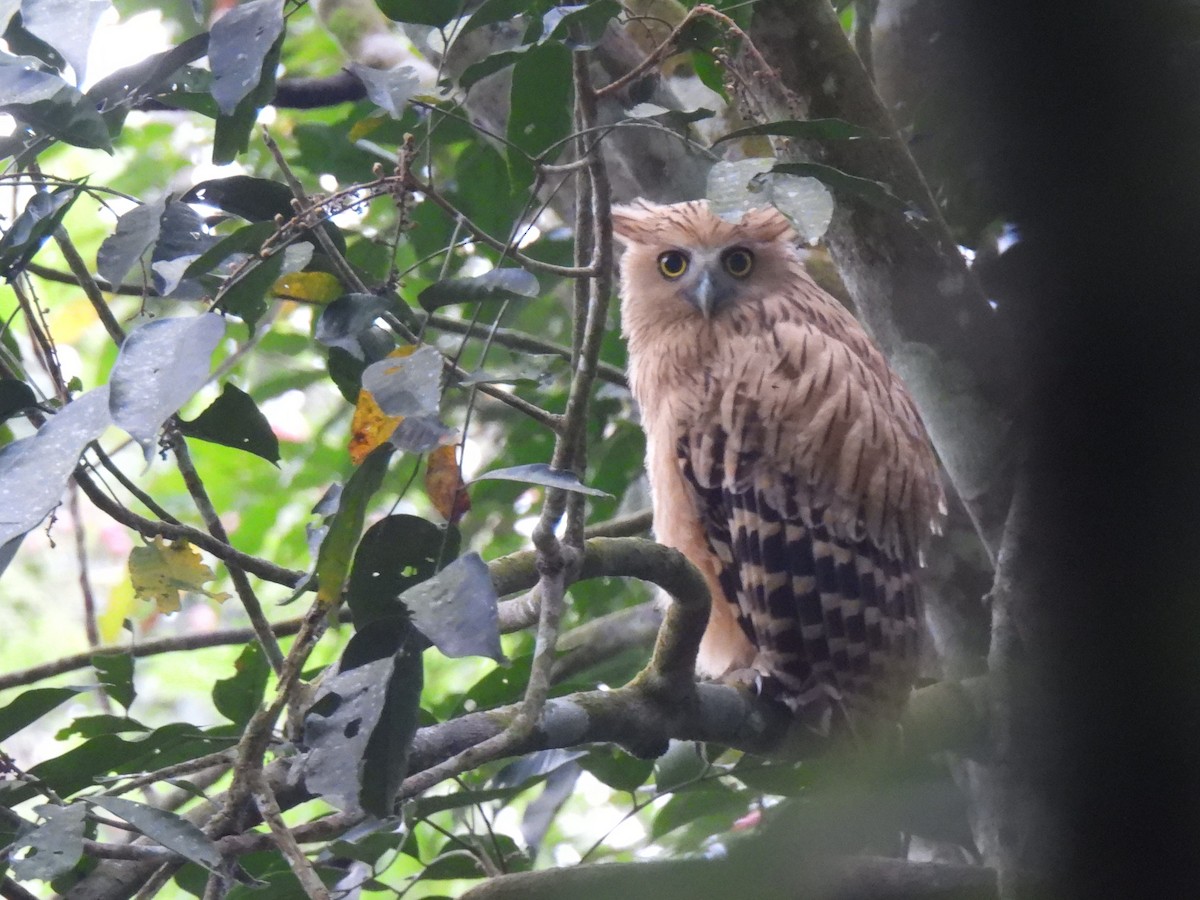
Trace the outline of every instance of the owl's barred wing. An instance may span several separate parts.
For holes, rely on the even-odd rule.
[[[919,634],[919,607],[911,569],[901,561],[890,558],[870,539],[848,540],[830,535],[819,509],[777,509],[766,495],[752,488],[736,492],[727,487],[702,487],[694,477],[686,441],[679,446],[685,477],[695,489],[710,546],[721,564],[718,579],[725,596],[713,602],[729,602],[738,609],[737,621],[759,652],[754,666],[775,680],[767,686],[808,722],[823,728],[832,712],[842,710],[894,718],[915,677]]]
[[[710,548],[721,565],[718,579],[726,599],[739,608],[738,622],[758,651],[755,667],[772,677],[783,700],[817,725],[835,710],[894,716],[911,686],[916,665],[920,613],[913,577],[920,543],[940,496],[929,451],[909,401],[889,371],[814,327],[784,321],[768,332],[727,342],[720,357],[710,361],[712,392],[675,447],[683,477],[691,487]]]

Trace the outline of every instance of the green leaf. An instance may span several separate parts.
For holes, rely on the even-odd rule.
[[[55,736],[56,740],[63,741],[77,735],[85,739],[107,734],[115,734],[151,731],[148,727],[136,720],[123,716],[100,714],[89,716],[82,716],[73,720],[70,725],[59,730]]]
[[[659,757],[655,763],[655,781],[657,790],[661,792],[673,791],[693,783],[709,769],[709,765],[702,752],[700,745],[692,741],[672,740],[666,753]]]
[[[261,646],[255,641],[245,646],[235,663],[235,674],[228,678],[219,680],[215,683],[212,693],[212,699],[217,710],[239,727],[244,727],[262,702],[271,672],[269,663]]]
[[[509,21],[524,13],[533,13],[537,4],[531,3],[527,0],[484,0],[466,22],[461,29],[460,35],[487,25]]]
[[[675,794],[656,813],[650,831],[651,839],[657,840],[674,830],[702,819],[712,819],[712,825],[705,830],[709,833],[730,829],[736,820],[748,810],[751,798],[744,792],[735,792],[715,781],[705,783],[704,788]]]
[[[571,50],[591,50],[599,44],[611,20],[622,14],[624,8],[615,0],[595,0],[586,4],[553,7],[543,15],[543,39],[559,39]]]
[[[575,473],[565,470],[560,470],[543,463],[535,463],[492,470],[476,476],[471,483],[487,480],[503,480],[534,484],[597,497],[612,497],[607,493],[583,484]]]
[[[735,130],[718,138],[713,142],[713,146],[726,141],[752,136],[768,135],[820,140],[853,140],[877,137],[872,131],[837,118],[820,118],[808,120],[788,120],[765,123]]]
[[[91,661],[97,673],[97,678],[105,692],[123,707],[128,710],[136,696],[134,681],[134,662],[132,653],[106,653],[93,655]]]
[[[815,178],[835,191],[858,197],[879,208],[888,211],[901,211],[910,216],[918,215],[884,183],[851,175],[833,167],[815,163],[787,163],[775,165],[770,172]]]
[[[22,381],[5,378],[0,380],[0,421],[3,421],[37,405],[37,399],[31,387]]]
[[[432,312],[441,307],[454,304],[479,302],[487,300],[517,300],[538,297],[540,290],[538,279],[527,271],[519,268],[497,268],[477,277],[444,279],[425,288],[418,296],[418,301],[425,310]]]
[[[536,157],[569,134],[571,127],[571,100],[572,92],[571,51],[558,42],[549,42],[533,48],[514,64],[510,96],[510,112],[506,135],[512,146],[507,148],[508,162],[514,185],[524,187],[532,183],[534,176],[533,167],[527,156]]]
[[[267,300],[274,285],[282,273],[285,256],[283,252],[275,252],[266,259],[258,262],[249,268],[235,281],[226,283],[214,308],[218,308],[243,319],[251,333],[268,308]]]
[[[53,191],[39,191],[34,194],[0,239],[0,276],[10,279],[22,270],[38,251],[44,242],[60,224],[80,192],[76,185],[64,185]]]
[[[202,866],[214,868],[221,864],[221,856],[214,843],[194,824],[169,811],[141,804],[120,797],[96,796],[87,799],[92,803],[122,818],[151,839]]]
[[[274,180],[246,175],[236,175],[206,180],[195,185],[181,197],[182,202],[210,205],[252,222],[271,222],[277,215],[289,219],[295,214],[292,206],[293,192],[288,185]],[[237,249],[249,252],[257,247],[242,246]]]
[[[260,457],[275,465],[280,459],[279,442],[266,418],[248,394],[231,384],[226,383],[220,396],[194,420],[179,420],[180,431],[188,436],[245,451]]]
[[[319,550],[316,571],[318,582],[317,600],[327,605],[336,604],[340,599],[354,550],[358,543],[369,502],[381,485],[394,449],[387,443],[372,451],[350,478],[342,493],[339,507],[329,526],[329,530]]]
[[[227,236],[221,239],[192,262],[184,272],[184,278],[195,278],[208,273],[234,254],[257,254],[267,239],[276,232],[276,227],[273,222],[265,221],[243,226]],[[196,200],[188,202],[203,202]]]
[[[356,550],[347,588],[347,601],[357,630],[361,630],[377,619],[405,615],[405,607],[397,601],[401,593],[434,575],[444,560],[457,557],[460,540],[457,529],[451,528],[449,533],[425,519],[410,515],[399,514],[386,517],[372,525],[364,534]]]
[[[437,28],[444,26],[459,15],[463,5],[459,0],[377,0],[378,8],[392,20],[407,23],[427,25]]]
[[[34,688],[21,693],[0,710],[0,741],[6,739],[75,696],[83,689],[70,687],[60,688]]]
[[[603,783],[617,790],[628,792],[634,792],[646,782],[654,770],[654,761],[649,759],[640,759],[629,754],[619,748],[611,746],[594,747],[583,757],[578,760],[579,765]]]

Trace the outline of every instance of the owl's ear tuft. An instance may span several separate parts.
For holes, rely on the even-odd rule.
[[[774,206],[750,209],[743,216],[740,224],[742,229],[750,236],[757,240],[769,242],[782,238],[793,243],[798,240],[798,236],[787,218]]]
[[[639,199],[629,204],[612,207],[611,214],[614,236],[625,245],[644,240],[649,233],[657,227],[657,216],[660,206]]]

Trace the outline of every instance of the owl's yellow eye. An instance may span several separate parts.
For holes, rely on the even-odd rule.
[[[737,278],[744,278],[752,271],[754,263],[754,254],[746,248],[736,247],[725,252],[722,257],[722,262],[725,269],[729,274]]]
[[[668,279],[676,279],[683,275],[688,268],[689,258],[684,252],[677,250],[670,250],[659,255],[658,264],[660,272]]]

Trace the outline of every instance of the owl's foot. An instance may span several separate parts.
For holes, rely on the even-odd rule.
[[[747,667],[730,670],[715,680],[719,683],[726,684],[736,688],[748,690],[756,696],[762,696],[766,685],[766,676],[760,671],[752,667]]]

